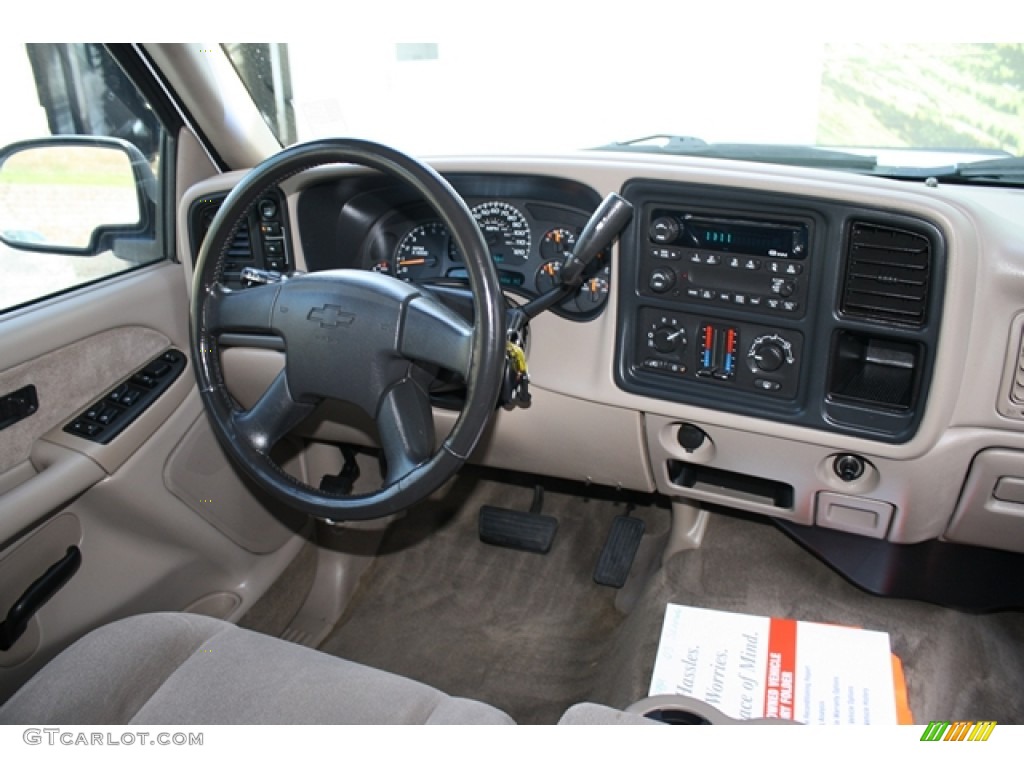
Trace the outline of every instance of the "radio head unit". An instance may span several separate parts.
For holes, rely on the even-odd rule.
[[[673,209],[655,209],[650,218],[649,237],[652,244],[698,249],[713,252],[736,254],[775,259],[802,259],[806,257],[808,241],[808,226],[801,223],[784,223],[757,221],[747,219],[700,215]]]

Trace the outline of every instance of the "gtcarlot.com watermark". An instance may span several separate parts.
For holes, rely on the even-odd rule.
[[[29,728],[24,731],[22,737],[24,742],[29,745],[68,746],[203,746],[204,733],[130,731],[118,732],[79,731],[59,728]]]

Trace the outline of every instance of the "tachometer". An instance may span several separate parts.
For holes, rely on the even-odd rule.
[[[522,212],[508,203],[497,201],[490,201],[474,206],[472,212],[483,234],[493,260],[498,265],[521,265],[527,262],[530,250],[531,240],[530,228]]]
[[[409,231],[401,241],[396,249],[394,259],[396,276],[406,279],[414,279],[435,276],[440,273],[440,265],[445,255],[450,237],[447,227],[440,222],[430,222],[418,226]]]

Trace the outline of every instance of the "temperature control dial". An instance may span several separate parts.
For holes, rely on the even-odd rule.
[[[788,340],[776,334],[758,336],[752,343],[747,355],[748,366],[753,373],[771,373],[779,370],[784,365],[794,364],[794,356],[792,344]]]
[[[654,329],[650,337],[650,345],[659,353],[668,355],[680,352],[686,346],[686,336],[685,329],[676,327],[663,325]]]

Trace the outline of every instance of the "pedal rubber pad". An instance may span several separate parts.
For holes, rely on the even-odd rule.
[[[618,516],[614,520],[599,558],[593,574],[593,580],[599,584],[616,588],[620,588],[625,584],[645,529],[643,520],[631,517]]]
[[[482,542],[497,546],[544,554],[549,552],[559,523],[554,517],[483,505],[479,514],[479,537]]]

